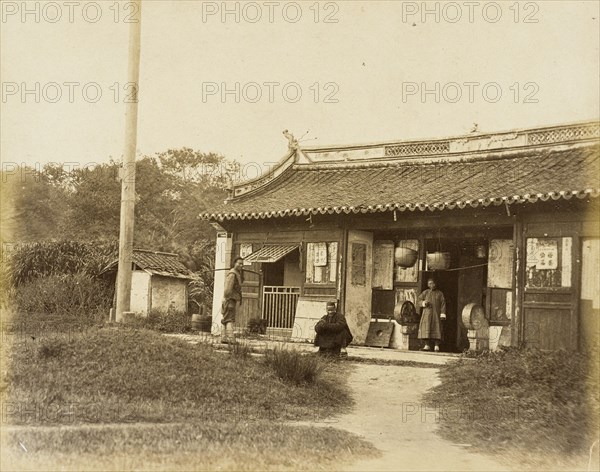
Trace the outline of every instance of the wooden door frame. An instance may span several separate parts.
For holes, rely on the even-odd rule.
[[[373,315],[372,312],[372,296],[373,256],[374,234],[374,230],[364,229],[358,229],[346,227],[344,231],[344,242],[343,240],[345,263],[342,272],[344,278],[343,283],[343,289],[344,309],[343,313],[347,315],[346,306],[349,285],[348,276],[348,272],[351,268],[351,258],[349,254],[350,248],[350,232],[363,233],[371,235],[370,249],[371,257],[371,264],[366,265],[365,270],[370,271],[370,275],[365,274],[366,278],[366,286],[370,292],[368,298],[368,302],[370,306],[369,323]],[[368,251],[365,255],[368,263]],[[358,336],[356,334],[354,339],[358,340]]]
[[[519,345],[527,342],[525,326],[527,308],[553,308],[570,310],[568,349],[579,350],[579,308],[581,265],[581,222],[543,222],[536,219],[532,221],[521,221],[520,236],[518,243],[520,258],[518,266],[520,269],[517,274],[517,286],[520,290],[519,302],[521,315],[518,323],[519,327]],[[551,289],[537,288],[527,290],[526,285],[526,276],[527,246],[526,242],[528,238],[564,238],[569,236],[572,240],[571,251],[571,283],[570,287]],[[551,294],[570,293],[571,297],[569,303],[553,302],[543,303],[525,302],[526,293],[546,293]]]

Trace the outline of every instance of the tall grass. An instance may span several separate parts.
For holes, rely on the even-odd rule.
[[[121,326],[116,328],[91,328],[82,333],[39,333],[36,337],[12,335],[12,363],[3,381],[7,401],[39,406],[45,411],[55,403],[83,408],[92,404],[100,415],[97,421],[106,422],[123,421],[121,406],[133,409],[137,421],[214,420],[230,421],[242,418],[249,421],[300,419],[317,411],[322,418],[338,411],[351,402],[339,371],[330,373],[336,376],[327,388],[308,384],[296,385],[278,381],[272,369],[263,362],[255,361],[241,362],[232,356],[224,356],[207,345],[191,346],[185,342],[148,331]],[[11,422],[20,423],[30,421],[30,417],[15,411]],[[70,419],[61,415],[52,415],[43,422],[59,422]],[[85,411],[76,411],[74,420],[89,422]]]
[[[433,388],[427,395],[426,401],[441,407],[442,411],[453,411],[452,415],[441,415],[441,431],[448,438],[463,437],[462,441],[496,452],[504,452],[511,448],[524,449],[528,456],[544,459],[550,451],[565,456],[572,454],[585,453],[593,440],[597,438],[599,405],[597,371],[597,357],[590,353],[559,350],[551,352],[532,349],[516,349],[512,348],[493,352],[484,352],[476,355],[474,359],[464,359],[440,367],[441,384]]]
[[[108,283],[85,274],[62,274],[37,278],[16,287],[12,296],[14,310],[20,317],[49,316],[55,316],[89,318],[93,318],[99,313],[107,315],[112,303],[113,288]]]
[[[267,364],[271,366],[278,377],[285,381],[300,385],[301,384],[313,384],[318,380],[323,371],[325,366],[320,359],[313,355],[304,355],[299,351],[288,349],[281,349],[277,348],[265,353],[265,359]]]
[[[41,277],[56,275],[86,274],[92,277],[98,276],[104,267],[117,258],[117,242],[103,242],[87,243],[75,241],[60,241],[58,242],[42,242],[18,245],[3,255],[6,264],[8,269],[12,285],[17,286]]]
[[[244,361],[249,359],[251,357],[252,349],[250,345],[246,342],[241,341],[228,344],[228,349],[231,356],[235,359]]]
[[[192,328],[191,321],[191,316],[181,311],[168,312],[158,309],[152,309],[148,316],[135,315],[127,319],[126,322],[129,327],[142,328],[148,329],[165,333],[184,333],[191,332]]]

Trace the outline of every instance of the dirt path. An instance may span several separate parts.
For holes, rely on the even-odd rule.
[[[422,470],[491,471],[508,470],[506,466],[502,466],[492,459],[482,455],[473,453],[460,446],[460,437],[454,444],[441,438],[436,434],[438,413],[421,405],[421,398],[424,392],[438,383],[437,369],[360,364],[356,364],[349,379],[349,385],[353,392],[356,405],[352,412],[336,419],[337,423],[328,425],[350,431],[363,437],[383,452],[382,457],[370,460],[364,460],[344,468],[344,470],[361,471],[389,471]]]

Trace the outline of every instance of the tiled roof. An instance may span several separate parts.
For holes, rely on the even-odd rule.
[[[322,165],[294,165],[264,187],[235,199],[201,216],[214,220],[265,218],[297,215],[345,213],[363,213],[396,210],[436,210],[528,202],[552,199],[593,196],[599,196],[600,190],[599,145],[564,145],[556,147],[525,149],[515,152],[489,152],[479,159],[446,160],[442,159],[378,163]]]
[[[153,274],[169,277],[182,278],[186,279],[190,278],[190,272],[184,264],[179,259],[177,254],[139,249],[134,249],[132,256],[132,262],[141,269]],[[103,272],[116,267],[119,261],[113,261]]]
[[[180,261],[177,254],[146,250],[134,249],[132,257],[134,263],[142,269],[158,275],[171,276],[173,277],[188,278],[190,273],[186,266]]]

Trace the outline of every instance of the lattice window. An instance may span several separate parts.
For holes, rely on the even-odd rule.
[[[385,155],[389,157],[420,155],[431,155],[448,153],[450,148],[449,141],[440,141],[442,142],[419,143],[395,145],[385,147]]]
[[[528,133],[528,140],[530,144],[542,144],[569,141],[581,139],[597,138],[600,137],[600,126],[595,124],[572,127],[555,129],[537,132]]]

